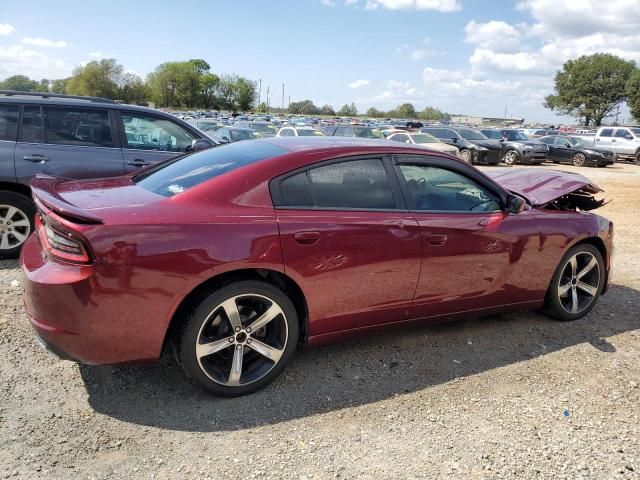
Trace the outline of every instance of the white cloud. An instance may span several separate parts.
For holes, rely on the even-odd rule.
[[[332,7],[336,6],[336,4],[334,0],[321,0],[321,3],[326,6]]]
[[[0,46],[0,78],[4,78],[10,76],[18,74],[23,74],[35,79],[47,78],[52,79],[65,77],[70,75],[71,67],[63,61],[58,59],[53,58],[41,52],[26,48],[20,44],[7,47]]]
[[[392,10],[430,10],[447,13],[457,11],[462,9],[462,6],[459,0],[367,0],[365,9],[372,10],[379,8],[380,7]]]
[[[348,87],[354,89],[360,88],[366,86],[370,84],[369,80],[360,79],[352,82],[348,84]]]
[[[68,42],[62,41],[55,41],[43,38],[33,37],[25,37],[22,39],[22,43],[29,45],[37,46],[47,48],[65,48],[69,46]]]
[[[100,58],[104,58],[106,56],[101,52],[96,51],[94,52],[90,52],[89,55],[90,57],[100,59]]]
[[[478,23],[472,20],[464,27],[465,35],[465,42],[475,44],[480,48],[489,49],[496,51],[517,51],[520,47],[521,29],[525,27],[522,25],[517,28],[502,21],[491,21],[484,23]]]
[[[9,35],[15,32],[16,31],[14,27],[12,25],[8,24],[0,24],[0,35]]]

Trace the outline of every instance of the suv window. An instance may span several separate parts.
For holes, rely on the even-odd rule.
[[[164,151],[175,152],[185,152],[191,145],[196,136],[170,120],[164,118],[130,112],[121,112],[127,143],[127,148],[131,149]]]
[[[601,137],[611,137],[613,132],[613,129],[607,128],[609,129],[602,129],[599,135]]]
[[[25,106],[23,112],[20,133],[20,141],[30,143],[44,143],[44,134],[41,110],[40,106]]]
[[[456,172],[438,167],[423,165],[401,165],[399,168],[402,174],[412,204],[412,208],[416,210],[427,211],[487,212],[500,210],[500,204],[495,197],[470,179]]]
[[[48,144],[113,147],[113,142],[108,110],[89,110],[43,106],[45,130],[45,137],[44,142]]]
[[[16,142],[17,132],[17,128],[19,112],[19,105],[12,105],[6,104],[4,105],[0,105],[0,140]]]
[[[618,138],[626,138],[627,136],[632,137],[633,137],[629,131],[625,129],[617,129],[615,133],[615,137]]]
[[[539,138],[539,141],[548,145],[553,145],[554,141],[555,141],[555,137],[549,136],[547,137],[543,137]]]
[[[351,209],[394,209],[395,205],[389,181],[381,159],[367,159],[341,162],[313,168],[284,180],[279,184],[282,197],[281,206]]]

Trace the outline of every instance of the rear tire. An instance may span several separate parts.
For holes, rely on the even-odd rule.
[[[635,157],[635,163],[636,165],[640,165],[640,150],[636,152]]]
[[[205,390],[221,396],[232,397],[244,395],[265,387],[279,375],[289,361],[296,347],[299,334],[298,318],[294,305],[284,292],[269,283],[258,281],[239,281],[211,291],[206,297],[191,313],[179,330],[174,340],[178,362],[188,377]]]
[[[17,257],[24,243],[27,239],[30,233],[34,231],[34,221],[36,210],[34,203],[26,196],[16,192],[8,191],[0,191],[0,258],[13,258]]]
[[[562,321],[571,321],[579,319],[586,315],[595,305],[604,287],[605,277],[604,262],[600,251],[594,246],[590,244],[579,244],[568,250],[558,265],[546,294],[544,310],[549,316]]]

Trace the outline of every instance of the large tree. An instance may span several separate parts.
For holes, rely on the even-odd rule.
[[[636,121],[640,122],[640,70],[635,70],[630,76],[626,86],[627,102],[631,114]]]
[[[21,91],[31,91],[35,90],[39,83],[35,81],[24,75],[14,75],[0,82],[0,89],[12,90]]]
[[[114,58],[91,61],[83,66],[79,66],[74,69],[72,77],[68,81],[66,88],[67,93],[75,95],[105,97],[112,99],[118,98],[119,88],[118,83],[125,70],[121,64],[120,66]]]
[[[292,102],[289,104],[288,111],[291,114],[316,115],[320,112],[317,106],[310,100],[304,100],[297,102]]]
[[[609,115],[626,97],[625,85],[635,68],[634,61],[628,61],[611,54],[594,54],[567,61],[555,77],[555,94],[547,96],[544,103],[545,107],[562,114],[573,116],[589,125],[593,122],[596,126],[600,126],[603,119]]]

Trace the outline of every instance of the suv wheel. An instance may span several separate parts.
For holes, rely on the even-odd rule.
[[[464,161],[468,163],[471,163],[472,161],[472,154],[470,150],[466,149],[462,149],[461,151],[460,149],[460,158]]]
[[[15,192],[5,191],[0,191],[0,258],[12,258],[18,255],[23,244],[34,229],[35,206],[28,197]]]
[[[504,163],[507,165],[513,165],[517,163],[518,163],[518,153],[514,150],[510,150],[505,153],[504,158]]]
[[[211,292],[190,315],[175,340],[177,358],[185,373],[200,386],[215,394],[228,397],[244,395],[264,387],[276,378],[287,364],[296,347],[299,333],[298,318],[293,304],[283,291],[268,283],[259,281],[238,281]]]
[[[635,155],[635,163],[636,165],[640,165],[640,150],[638,150]]]
[[[582,153],[577,153],[573,156],[572,160],[572,164],[577,167],[581,167],[585,165],[586,161],[586,156]]]

